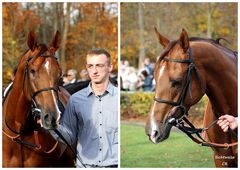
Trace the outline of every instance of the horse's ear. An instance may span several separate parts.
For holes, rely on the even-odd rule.
[[[189,41],[188,34],[185,29],[182,29],[182,32],[179,39],[181,47],[182,47],[185,52],[188,50],[189,46]]]
[[[28,35],[28,39],[27,43],[29,48],[30,48],[31,51],[33,51],[37,45],[37,39],[36,35],[34,31],[30,31]]]
[[[161,35],[158,31],[156,27],[154,27],[156,33],[160,44],[165,48],[167,47],[170,41],[165,37]]]
[[[55,51],[60,47],[60,32],[58,31],[57,30],[55,36],[52,41],[49,45],[49,47]]]

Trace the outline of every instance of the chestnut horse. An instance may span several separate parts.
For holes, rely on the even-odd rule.
[[[220,127],[215,123],[221,115],[228,114],[237,117],[237,60],[235,52],[223,46],[217,41],[209,39],[197,38],[189,38],[187,32],[183,29],[179,39],[174,41],[170,41],[159,33],[155,27],[155,29],[158,39],[164,50],[157,62],[154,73],[156,84],[155,96],[147,119],[145,130],[150,140],[154,143],[158,143],[168,138],[172,126],[175,126],[184,132],[194,141],[205,146],[210,146],[214,152],[215,165],[218,167],[237,167],[237,144],[236,129],[234,136],[234,131],[224,133]],[[209,100],[204,116],[203,122],[205,129],[197,129],[188,121],[187,116],[189,108],[200,100],[205,93],[208,96]],[[206,137],[201,137],[201,131]],[[184,126],[185,122],[189,126]]]
[[[65,106],[70,95],[62,88],[58,86],[59,81],[61,77],[61,69],[55,56],[55,52],[59,48],[60,40],[60,35],[58,30],[52,42],[48,47],[44,44],[38,44],[36,34],[31,31],[28,36],[28,42],[27,42],[29,49],[21,56],[15,75],[14,80],[4,99],[3,105],[2,124],[2,159],[3,167],[74,167],[75,155],[63,144],[55,140],[47,130],[56,128],[58,124],[60,116],[59,101]]]

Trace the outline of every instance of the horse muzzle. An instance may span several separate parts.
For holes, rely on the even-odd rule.
[[[56,118],[55,113],[49,112],[47,113],[42,113],[41,116],[41,126],[42,126],[46,129],[56,129],[58,126],[59,122],[59,118]]]
[[[150,141],[154,143],[155,144],[157,144],[165,140],[169,137],[170,132],[173,125],[174,124],[172,124],[167,121],[168,122],[162,123],[160,123],[159,126],[151,126],[148,131],[146,128],[146,133],[148,136]],[[154,128],[155,127],[157,128]]]

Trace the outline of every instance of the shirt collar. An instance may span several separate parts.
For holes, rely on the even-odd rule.
[[[105,91],[106,92],[113,96],[114,94],[114,87],[110,81],[109,82],[107,88]],[[90,82],[87,88],[87,97],[91,96],[90,95],[94,94],[94,93],[91,86],[92,86],[92,82]]]

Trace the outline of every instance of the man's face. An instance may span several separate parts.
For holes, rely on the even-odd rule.
[[[112,64],[109,64],[108,60],[106,56],[107,55],[101,54],[99,55],[89,55],[88,54],[86,62],[87,61],[86,67],[88,71],[91,81],[96,84],[100,84],[105,82],[109,79],[109,75],[112,69]]]

